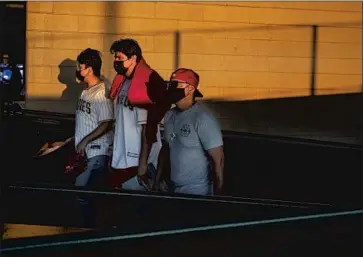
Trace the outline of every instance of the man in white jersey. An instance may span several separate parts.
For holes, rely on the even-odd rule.
[[[111,100],[106,97],[106,90],[104,82],[100,80],[100,75],[102,63],[100,53],[96,50],[88,48],[79,54],[77,58],[78,63],[77,68],[76,75],[79,80],[86,85],[79,99],[76,112],[75,145],[77,152],[85,155],[87,162],[87,166],[84,172],[79,175],[76,179],[75,186],[107,187],[107,170],[108,159],[111,153],[111,146],[113,139],[112,127],[114,118],[113,113],[113,104]]]
[[[149,165],[157,166],[157,159],[161,146],[160,131],[157,129],[157,141],[151,144],[147,143],[145,132],[148,112],[146,108],[142,108],[130,105],[128,98],[129,90],[133,82],[137,81],[135,74],[142,59],[142,52],[137,42],[131,39],[116,40],[111,47],[111,51],[114,55],[114,66],[117,73],[126,77],[122,83],[121,88],[114,100],[115,122],[115,129],[113,145],[113,153],[111,165],[113,172],[113,186],[131,190],[145,190],[149,186],[147,177],[146,176]]]
[[[192,70],[188,69],[180,68],[173,73],[169,82],[168,93],[171,102],[175,103],[176,107],[168,111],[164,118],[164,137],[165,143],[160,153],[156,177],[153,188],[158,189],[162,173],[165,169],[165,164],[170,160],[170,177],[171,181],[174,185],[174,192],[178,193],[198,195],[209,195],[213,193],[213,189],[211,185],[210,175],[214,175],[214,193],[220,194],[222,189],[223,183],[224,156],[222,135],[220,127],[217,121],[207,109],[194,100],[195,98],[203,96],[198,89],[199,79],[199,75]]]

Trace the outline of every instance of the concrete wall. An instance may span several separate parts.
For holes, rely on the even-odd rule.
[[[249,101],[206,101],[206,103],[214,112],[223,126],[224,130],[281,136],[347,143],[352,144],[363,144],[362,129],[362,112],[363,102],[362,94],[337,94],[335,95],[329,95],[310,97],[295,97],[280,99],[268,99]]]
[[[207,100],[234,101],[309,96],[311,84],[312,25],[318,25],[316,76],[316,91],[318,95],[353,93],[361,92],[362,86],[362,4],[358,2],[28,2],[27,22],[27,92],[28,96],[27,108],[72,113],[74,108],[79,87],[74,76],[74,60],[79,52],[89,46],[102,51],[104,60],[103,73],[109,80],[113,79],[112,57],[108,50],[113,41],[122,37],[135,37],[143,49],[146,60],[167,79],[177,63],[181,66],[195,69],[201,76],[201,88]],[[237,114],[222,120],[227,127],[229,121],[239,119]],[[179,50],[175,46],[175,31],[179,31]]]

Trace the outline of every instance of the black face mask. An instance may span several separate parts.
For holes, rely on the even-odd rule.
[[[128,70],[129,69],[124,67],[124,62],[122,61],[114,61],[114,69],[117,73],[117,74],[121,75],[125,75]]]
[[[169,88],[167,92],[168,97],[171,102],[172,103],[174,104],[178,102],[184,98],[185,98],[185,88]]]
[[[79,70],[76,71],[76,76],[79,81],[83,82],[85,78],[81,75],[81,71]]]

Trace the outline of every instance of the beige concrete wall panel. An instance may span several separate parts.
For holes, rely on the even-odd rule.
[[[319,58],[317,61],[317,74],[350,74],[354,75],[362,74],[362,60],[360,59],[333,59]]]
[[[30,13],[52,13],[53,11],[54,2],[45,2],[43,1],[39,2],[31,1],[27,2],[27,12]]]
[[[29,31],[29,29],[26,33],[27,47],[28,49],[41,48],[51,48],[54,42],[53,41],[52,34],[51,32],[33,31]]]
[[[40,98],[45,97],[43,98],[59,99],[62,95],[63,90],[64,92],[65,86],[66,85],[59,83],[46,83],[32,82],[28,82],[29,86],[27,92],[27,96],[31,98]]]
[[[251,7],[258,8],[281,9],[311,10],[329,11],[350,12],[361,12],[361,4],[357,2],[303,2],[305,1],[299,2],[287,2],[289,1],[283,2],[259,2],[225,2],[226,5],[231,6]]]
[[[29,49],[28,52],[28,66],[38,65],[41,66],[57,66],[64,60],[70,58],[76,58],[80,51],[76,50],[60,50],[56,51],[53,49]]]
[[[361,91],[362,57],[362,30],[361,3],[347,2],[189,2],[58,2],[28,2],[27,25],[27,38],[28,106],[35,108],[50,108],[54,110],[74,111],[74,99],[65,99],[62,95],[66,86],[59,81],[59,64],[68,59],[73,61],[80,51],[88,47],[95,48],[101,51],[103,58],[103,73],[111,82],[115,73],[112,66],[113,56],[108,52],[112,42],[120,38],[129,37],[137,39],[143,50],[147,62],[165,78],[169,77],[175,65],[175,31],[180,30],[179,66],[194,68],[201,76],[201,89],[207,99],[245,100],[301,96],[309,95],[310,89],[312,24],[319,25],[318,30],[317,68],[316,81],[317,94],[330,94],[356,92]],[[73,75],[74,67],[62,67],[63,72]],[[49,102],[46,98],[59,99],[59,104]]]
[[[48,83],[52,81],[52,71],[51,67],[45,66],[29,66],[27,72],[28,70],[27,79],[28,83]]]
[[[155,7],[155,18],[160,19],[166,19],[182,21],[184,20],[191,21],[201,21],[205,20],[204,14],[205,10],[205,6],[189,4],[186,4],[182,2],[156,2]]]

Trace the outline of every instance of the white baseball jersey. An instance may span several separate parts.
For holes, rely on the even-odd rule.
[[[102,82],[97,85],[83,90],[78,102],[76,113],[75,142],[75,147],[79,144],[83,138],[95,130],[102,122],[109,121],[114,119],[113,112],[113,103],[111,99],[106,98],[106,93],[105,84]],[[113,132],[111,131],[101,137],[91,142],[87,145],[85,151],[88,159],[98,155],[110,155],[111,146],[113,139]]]
[[[111,166],[116,169],[123,169],[131,167],[135,167],[139,165],[139,160],[142,140],[142,125],[146,124],[147,118],[147,110],[140,108],[128,106],[128,101],[127,96],[130,85],[130,80],[126,80],[123,85],[118,97],[114,100],[115,120],[115,127],[113,147],[113,154]],[[154,143],[149,154],[148,163],[153,163],[156,168],[157,164],[158,155],[162,145],[161,142],[160,131],[158,128],[157,138],[157,142]]]

